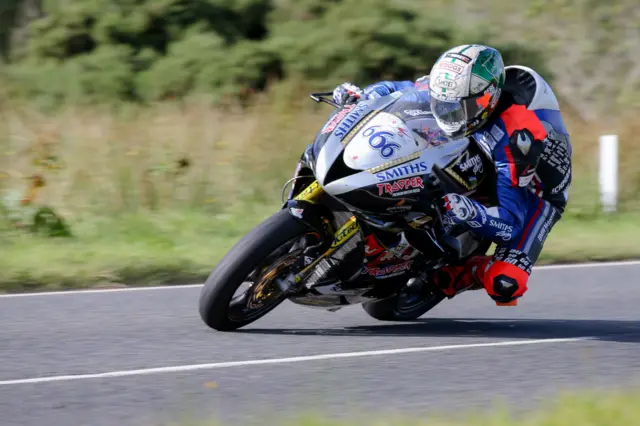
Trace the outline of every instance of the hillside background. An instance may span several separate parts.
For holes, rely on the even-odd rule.
[[[635,0],[468,1],[358,0],[3,0],[0,5],[0,184],[3,198],[0,242],[11,249],[2,261],[0,280],[13,286],[76,285],[101,281],[161,281],[198,279],[233,242],[280,204],[280,188],[290,176],[300,154],[330,112],[326,105],[317,105],[307,98],[310,90],[329,90],[345,80],[364,85],[383,79],[414,79],[428,72],[435,58],[451,45],[474,42],[487,43],[501,49],[507,63],[532,66],[548,79],[560,98],[572,137],[575,173],[567,215],[550,240],[549,259],[579,259],[630,256],[634,255],[640,178],[637,115],[640,110],[640,8]],[[622,147],[620,214],[603,219],[598,201],[597,138],[604,133],[618,133]],[[38,235],[39,230],[72,237],[60,245]],[[34,251],[41,259],[34,267]]]

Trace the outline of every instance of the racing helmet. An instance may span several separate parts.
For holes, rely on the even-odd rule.
[[[438,124],[447,136],[454,138],[468,136],[482,126],[487,120],[496,107],[505,82],[505,67],[500,53],[492,47],[475,44],[468,44],[455,47],[443,53],[435,63],[431,70],[429,90],[431,97],[431,110]]]

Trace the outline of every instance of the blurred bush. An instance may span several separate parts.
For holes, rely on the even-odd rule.
[[[13,228],[50,237],[71,237],[72,233],[68,224],[54,209],[41,201],[39,196],[48,183],[45,176],[65,167],[54,151],[57,141],[57,135],[36,139],[26,152],[31,158],[31,174],[20,177],[26,184],[20,189],[7,190],[4,186],[4,180],[11,176],[6,172],[0,172],[0,188],[4,194],[0,201],[0,217]]]
[[[125,100],[145,102],[205,94],[215,99],[230,95],[237,98],[264,89],[271,81],[292,78],[314,87],[332,87],[343,79],[365,84],[382,79],[413,79],[425,74],[439,54],[452,45],[470,42],[490,43],[503,50],[506,61],[533,66],[548,76],[542,56],[532,47],[503,41],[486,27],[462,30],[444,14],[416,2],[391,2],[384,0],[69,0],[42,2],[41,15],[28,26],[28,40],[20,47],[14,44],[7,75],[19,84],[12,88],[17,94],[45,99],[54,104],[63,100],[90,102]],[[17,9],[20,2],[33,2],[37,0],[9,0]],[[8,50],[5,29],[3,45]]]

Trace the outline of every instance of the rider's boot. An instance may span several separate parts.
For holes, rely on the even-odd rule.
[[[456,295],[469,290],[478,290],[484,288],[482,277],[484,276],[484,271],[491,259],[489,256],[479,256],[469,259],[464,265],[456,266],[446,266],[437,270],[430,272],[426,281],[433,283],[437,287],[450,299]]]

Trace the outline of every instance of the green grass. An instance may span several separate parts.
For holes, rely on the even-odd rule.
[[[126,215],[110,218],[94,218],[90,221],[74,224],[75,237],[68,239],[54,239],[13,233],[0,239],[5,249],[0,259],[0,288],[6,291],[45,289],[77,288],[117,284],[142,285],[201,282],[208,274],[215,264],[234,243],[260,219],[260,213],[250,213],[250,220],[238,215],[208,214],[183,211],[174,213]]]
[[[640,215],[631,213],[607,216],[597,216],[589,218],[582,218],[571,216],[562,219],[553,230],[549,236],[541,256],[539,263],[593,261],[632,259],[640,258],[640,247],[638,243],[640,236]]]
[[[477,413],[464,411],[456,414],[428,414],[423,417],[411,416],[386,412],[351,416],[347,418],[328,415],[304,415],[292,417],[278,416],[274,419],[267,416],[262,424],[290,426],[450,426],[640,426],[640,393],[636,390],[613,392],[581,392],[560,394],[556,399],[544,402],[537,410],[529,411],[518,410],[520,414],[513,414],[513,410],[508,410],[500,406],[495,409]],[[219,422],[191,422],[187,421],[175,425],[186,426],[221,426]]]
[[[73,223],[74,237],[70,239],[52,239],[13,232],[0,233],[0,242],[4,248],[0,261],[0,289],[7,292],[120,285],[159,285],[169,283],[201,283],[216,263],[237,240],[276,209],[278,205],[267,205],[226,214],[185,211],[139,214],[126,214],[110,217],[91,217],[90,220]],[[622,214],[609,217],[581,218],[570,216],[562,219],[551,234],[538,264],[640,257],[640,214]]]

